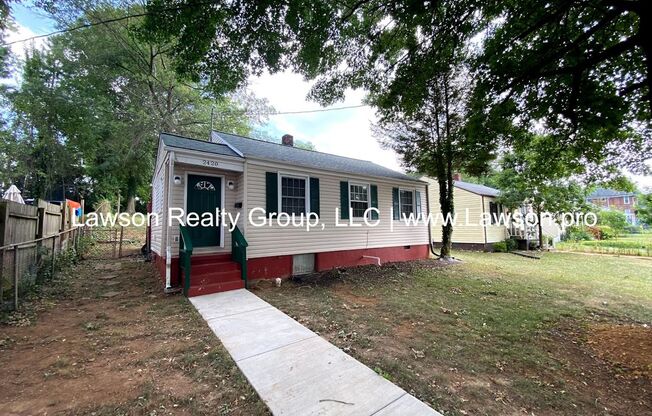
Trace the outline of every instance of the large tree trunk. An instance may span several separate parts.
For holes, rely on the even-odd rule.
[[[542,216],[541,207],[540,205],[536,205],[537,221],[538,226],[539,242],[539,249],[543,250],[544,246],[544,237],[542,225]]]
[[[130,176],[127,181],[127,197],[126,212],[130,214],[135,213],[135,199],[137,187],[137,180],[134,176]]]
[[[446,260],[451,259],[452,244],[453,222],[455,218],[453,192],[452,163],[448,157],[443,169],[438,169],[439,197],[442,215],[444,220],[442,227],[442,247],[440,253],[441,259]]]

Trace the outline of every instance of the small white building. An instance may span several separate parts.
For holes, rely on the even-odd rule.
[[[429,254],[429,231],[426,223],[406,224],[402,217],[426,211],[426,182],[366,161],[293,147],[293,136],[284,135],[283,144],[279,144],[213,131],[210,142],[161,133],[152,186],[152,210],[161,220],[150,228],[150,251],[168,290],[181,285],[189,296],[239,288],[246,285],[247,280],[277,278],[341,267],[428,258]],[[229,215],[224,222],[196,227],[181,226],[170,210],[179,209],[201,215],[218,210]],[[319,224],[315,227],[284,225],[280,220],[292,214],[317,216]]]

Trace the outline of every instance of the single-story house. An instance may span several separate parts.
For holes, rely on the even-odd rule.
[[[280,144],[214,131],[209,142],[166,133],[161,133],[152,184],[151,212],[160,219],[150,227],[150,252],[168,291],[180,286],[190,296],[245,287],[248,280],[278,278],[341,267],[421,259],[429,257],[429,231],[426,223],[408,224],[400,216],[426,212],[426,182],[370,162],[294,147],[292,136],[286,134]],[[195,228],[181,223],[177,215],[180,209],[203,216],[216,211],[229,216],[218,224],[206,222]],[[298,221],[302,214],[317,218],[319,224],[311,228]],[[293,214],[297,220],[288,226],[285,221]]]
[[[496,189],[482,185],[461,181],[461,177],[457,173],[454,177],[453,195],[455,210],[455,222],[453,226],[452,243],[454,248],[463,249],[492,251],[494,243],[503,241],[509,237],[509,233],[507,221],[501,221],[500,213],[506,214],[507,210],[496,201],[501,192]],[[428,195],[431,219],[430,221],[432,240],[435,244],[442,242],[442,223],[444,219],[441,213],[441,206],[439,202],[439,186],[437,180],[427,177],[421,178],[428,183]],[[489,222],[482,219],[487,217],[491,218]]]

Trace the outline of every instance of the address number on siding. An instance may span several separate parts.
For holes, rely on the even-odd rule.
[[[216,161],[202,159],[202,161],[201,161],[203,166],[209,166],[214,167],[218,166],[218,162]]]

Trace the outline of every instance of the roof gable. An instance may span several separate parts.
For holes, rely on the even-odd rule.
[[[616,197],[629,196],[635,196],[635,193],[613,190],[614,189],[598,188],[588,196],[587,199],[604,198]]]
[[[232,157],[241,158],[241,155],[238,154],[226,144],[212,142],[212,141],[201,140],[185,137],[170,133],[161,133],[160,137],[163,143],[167,146],[182,149],[191,150]]]

